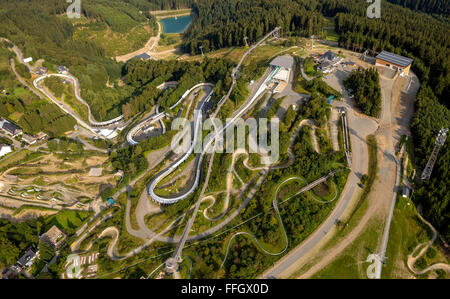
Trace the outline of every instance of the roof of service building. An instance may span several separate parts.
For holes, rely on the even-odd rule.
[[[290,69],[293,67],[294,63],[294,59],[293,57],[288,55],[283,55],[285,56],[279,56],[274,59],[269,65],[282,67],[289,69]]]
[[[385,51],[382,51],[381,53],[376,56],[376,58],[382,60],[401,66],[406,67],[412,63],[413,61],[413,59],[409,58],[399,55]]]

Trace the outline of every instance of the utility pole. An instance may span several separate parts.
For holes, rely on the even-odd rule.
[[[448,128],[441,128],[435,142],[435,145],[432,153],[421,176],[421,180],[423,180],[430,179],[432,171],[438,155],[440,149],[444,144],[446,140],[447,136]]]
[[[316,37],[317,36],[313,35],[311,37],[311,49],[315,48],[314,47],[314,40]]]
[[[201,51],[203,57],[204,57],[203,48],[203,47],[201,44],[199,47]]]
[[[248,45],[248,37],[246,36],[245,35],[244,39],[246,47],[246,48],[250,47]]]

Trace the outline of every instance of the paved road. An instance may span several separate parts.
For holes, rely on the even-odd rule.
[[[350,105],[350,101],[347,94],[342,89],[340,90],[344,95],[344,101],[340,102],[336,101],[332,104],[334,108],[340,108],[344,107],[347,109],[348,125],[350,129],[350,137],[352,149],[352,167],[346,185],[336,206],[328,218],[304,241],[276,263],[274,267],[270,268],[261,275],[262,278],[285,277],[287,273],[292,272],[294,263],[312,250],[326,235],[335,225],[336,220],[340,219],[358,189],[357,185],[362,175],[368,172],[368,151],[366,143],[366,139],[367,135],[372,134],[377,128],[377,123],[371,119],[355,115]]]

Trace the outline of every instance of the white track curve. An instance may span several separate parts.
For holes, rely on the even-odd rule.
[[[188,197],[198,186],[202,161],[205,155],[209,152],[209,148],[213,143],[217,136],[221,136],[224,132],[226,133],[230,128],[234,130],[234,125],[238,119],[240,117],[249,109],[256,99],[266,91],[273,71],[261,85],[255,94],[245,106],[240,108],[239,112],[228,122],[220,132],[216,132],[216,135],[205,142],[202,153],[201,152],[195,173],[195,179],[194,183],[186,193],[172,198],[159,196],[154,191],[155,187],[161,180],[172,172],[185,161],[186,161],[193,152],[198,136],[198,125],[202,118],[201,110],[205,102],[209,101],[211,94],[208,97],[202,104],[200,108],[200,113],[198,113],[197,117],[194,121],[194,139],[188,151],[176,162],[157,176],[148,186],[148,194],[154,201],[160,204],[173,204]],[[185,93],[182,98],[178,101],[176,105],[189,94]]]
[[[89,104],[83,99],[79,93],[79,88],[78,81],[75,77],[71,75],[61,74],[47,74],[36,78],[33,82],[34,87],[38,89],[42,92],[47,95],[47,97],[51,98],[38,83],[43,80],[50,77],[58,77],[67,79],[71,80],[74,87],[74,92],[76,99],[88,108],[88,118],[90,125],[98,127],[102,127],[112,125],[117,123],[123,120],[123,114],[113,119],[107,121],[99,122],[93,118]]]

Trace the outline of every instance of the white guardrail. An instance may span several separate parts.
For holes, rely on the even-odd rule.
[[[128,134],[127,135],[127,142],[131,145],[135,145],[139,143],[133,139],[133,138],[138,131],[143,127],[147,125],[150,125],[158,121],[161,121],[161,125],[163,129],[163,134],[165,134],[166,130],[166,129],[163,122],[162,123],[162,118],[167,115],[163,112],[159,113],[157,109],[155,114],[148,119],[145,120],[140,123],[130,130]],[[216,85],[209,83],[200,83],[190,88],[192,89],[187,90],[182,96],[175,104],[170,107],[170,110],[172,110],[177,106],[194,90],[198,88],[204,86],[208,86],[213,87]]]
[[[215,136],[206,141],[197,165],[194,184],[191,187],[185,194],[171,198],[159,196],[154,193],[154,190],[157,184],[165,177],[175,170],[180,165],[189,158],[192,153],[198,137],[198,125],[202,118],[201,111],[195,121],[194,132],[194,139],[187,153],[185,154],[171,166],[157,176],[148,186],[148,194],[155,202],[166,205],[175,203],[186,198],[197,188],[199,181],[201,165],[201,162],[204,156],[215,139]],[[254,102],[268,87],[269,79],[266,79],[251,99],[227,124],[220,132],[216,132],[216,136],[224,133],[226,130],[234,128],[234,124],[240,116],[246,112],[246,111]],[[200,108],[200,112],[204,104],[209,101],[212,94],[211,92]]]
[[[89,123],[93,126],[102,127],[111,125],[119,122],[125,118],[121,115],[113,119],[106,121],[98,122],[93,118],[89,104],[83,99],[79,93],[79,88],[78,81],[75,77],[71,75],[61,74],[48,74],[39,77],[35,79],[33,83],[34,87],[43,92],[43,88],[38,85],[39,82],[47,78],[52,77],[58,77],[67,79],[71,80],[74,87],[74,91],[76,99],[88,108],[88,117]]]

